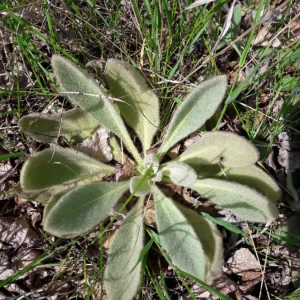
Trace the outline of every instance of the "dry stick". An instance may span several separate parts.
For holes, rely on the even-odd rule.
[[[145,46],[146,46],[146,42],[144,38],[143,40],[142,47],[141,46],[140,56],[139,69],[142,69],[144,65],[144,59],[143,61]]]
[[[269,300],[271,300],[269,294],[267,285],[265,281],[264,280],[264,276],[265,266],[263,270],[260,263],[259,266],[260,264],[260,269],[262,277],[262,283],[263,285],[264,283],[267,294]],[[254,242],[253,239],[253,237],[255,237],[256,239],[257,235],[252,236],[251,232],[249,230],[250,234],[249,235],[251,242],[252,243],[256,258],[259,263],[260,261]],[[259,232],[258,236],[260,236],[263,232],[265,229],[264,227],[264,229],[260,234]],[[249,231],[248,223],[246,223],[248,228]],[[265,226],[268,226],[269,222],[268,224]],[[261,287],[262,289],[262,285],[261,284]]]
[[[244,37],[250,32],[254,29],[256,28],[264,22],[271,16],[267,15],[266,15],[254,25],[247,30],[233,41],[224,49],[218,53],[214,55],[215,58],[221,55],[231,48],[233,45]],[[182,84],[190,78],[188,77],[190,77],[197,72],[208,63],[208,61],[212,58],[213,54],[211,54],[202,62],[203,63],[199,66],[193,71],[179,82],[178,85],[181,84]],[[285,7],[290,0],[286,0],[286,1],[276,8],[274,11],[277,11]],[[177,86],[176,84],[176,86],[171,89],[171,90],[176,88]],[[268,24],[264,26],[265,29],[268,25]]]
[[[121,99],[108,96],[98,94],[94,94],[82,92],[60,92],[60,94],[67,95],[75,95],[86,96],[98,98],[100,99],[105,98],[109,100],[115,101],[117,102],[121,102],[126,104],[130,106],[134,109],[132,105],[131,105],[125,101],[121,100]],[[123,97],[127,96],[129,95],[125,95]]]
[[[228,182],[229,180],[226,173],[227,171],[223,169],[225,168],[221,165],[222,159],[221,155],[219,158],[218,164],[224,177],[225,177]]]
[[[260,289],[259,295],[259,299],[261,298],[262,288],[264,283],[267,293],[268,297],[270,300],[269,294],[266,283],[264,280],[266,268],[267,259],[269,251],[269,249],[268,247],[265,255],[265,260],[263,268],[262,279]],[[268,244],[267,242],[267,247],[269,246],[270,240],[271,230],[269,233]]]

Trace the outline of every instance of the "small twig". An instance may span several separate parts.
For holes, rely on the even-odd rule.
[[[264,228],[262,232],[261,232],[257,235],[252,236],[251,231],[249,235],[255,254],[256,258],[259,263],[261,273],[262,277],[260,291],[259,299],[260,299],[262,290],[262,285],[264,285],[267,293],[268,299],[271,300],[269,294],[267,285],[264,279],[265,267],[266,262],[265,260],[264,268],[261,267],[261,265],[260,261],[259,256],[256,249],[253,238],[257,238],[258,237],[263,233],[266,228],[266,227],[270,225],[270,223],[267,223],[265,228]],[[246,224],[247,226],[249,231],[250,231],[247,222]],[[269,244],[269,240],[270,240],[269,238],[268,242]]]
[[[269,252],[269,248],[268,248],[270,241],[270,236],[271,232],[269,232],[269,236],[267,244],[267,246],[264,265],[263,268],[262,279],[260,288],[259,297],[260,300],[261,296],[263,284],[265,284],[266,291],[268,296],[268,299],[270,299],[270,298],[267,286],[264,279],[265,275],[267,259]],[[260,233],[264,233],[262,232],[267,228],[265,227],[263,231]]]
[[[121,102],[126,104],[132,107],[134,111],[134,107],[130,104],[125,101],[121,100],[121,99],[108,96],[96,94],[87,93],[83,92],[60,92],[60,94],[67,95],[75,95],[86,96],[98,98],[102,99],[105,98],[109,100],[115,101],[117,102]],[[126,96],[125,94],[124,96]]]

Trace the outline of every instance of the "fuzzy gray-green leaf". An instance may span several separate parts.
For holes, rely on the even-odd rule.
[[[281,195],[281,190],[277,183],[273,180],[271,176],[270,176],[259,167],[255,165],[251,165],[246,167],[240,168],[232,168],[225,172],[225,175],[222,176],[223,179],[239,183],[247,186],[258,191],[272,201],[276,201],[280,199]]]
[[[273,178],[264,171],[259,167],[255,165],[251,165],[240,168],[223,168],[221,164],[217,164],[209,165],[202,166],[202,167],[198,174],[199,179],[209,178],[222,179],[228,181],[235,182],[249,187],[256,190],[265,196],[272,201],[276,201],[280,199],[282,193],[280,188]]]
[[[191,186],[195,183],[197,179],[197,175],[195,171],[188,165],[184,163],[178,162],[172,162],[171,160],[171,162],[164,164],[160,170],[162,173],[165,178],[166,177],[170,179],[172,183],[186,187],[190,187]],[[163,179],[164,182],[164,177]]]
[[[120,228],[111,246],[107,265],[105,270],[104,279],[105,287],[109,300],[131,300],[137,292],[140,283],[142,262],[139,262],[139,256],[143,248],[144,231],[143,218],[143,206],[144,198],[140,198],[137,203],[127,216],[124,222]]]
[[[47,149],[40,152],[27,160],[22,169],[20,179],[22,189],[27,192],[37,192],[60,185],[66,186],[76,181],[83,181],[89,177],[97,177],[99,181],[103,176],[113,174],[114,168],[105,164],[99,162],[83,154],[72,149],[62,148],[53,148],[51,149]]]
[[[161,158],[171,147],[184,138],[201,127],[214,113],[220,104],[225,94],[227,86],[227,78],[224,76],[217,76],[203,82],[190,93],[185,98],[182,104],[177,109],[169,125],[162,144],[158,152]]]
[[[93,117],[97,122],[105,127],[121,138],[128,149],[139,163],[141,162],[141,158],[130,137],[121,117],[115,108],[111,100],[109,100],[105,92],[87,72],[79,67],[70,60],[58,55],[54,55],[52,58],[52,64],[54,71],[56,77],[61,89],[67,96],[70,101],[78,105]],[[81,93],[88,94],[90,95],[84,95]]]
[[[244,138],[229,132],[207,132],[201,137],[175,160],[191,165],[198,173],[202,169],[204,165],[216,164],[219,163],[223,166],[232,168],[237,167],[244,167],[250,165],[255,164],[259,158],[258,150],[249,142]]]
[[[193,189],[203,196],[210,199],[215,203],[226,209],[230,210],[235,215],[245,220],[256,222],[263,222],[265,223],[273,221],[278,217],[278,211],[273,201],[270,200],[255,190],[241,184],[218,179],[199,179],[192,188]]]
[[[155,186],[153,193],[155,205],[156,220],[158,232],[162,247],[165,249],[174,265],[185,272],[201,280],[205,280],[206,270],[206,259],[203,247],[199,240],[196,232],[190,222],[182,212],[179,207],[174,201],[162,194],[162,192]]]
[[[131,178],[130,183],[130,192],[133,193],[139,185],[139,189],[135,192],[135,196],[137,196],[138,197],[147,195],[151,190],[151,185],[148,179],[143,178],[143,176],[135,176]]]
[[[44,219],[43,221],[44,229],[54,235],[61,237],[72,237],[77,236],[86,232],[94,227],[106,217],[109,211],[117,202],[122,195],[129,187],[129,182],[121,182],[117,183],[107,182],[96,182],[78,187],[65,194],[58,199],[55,195],[46,207]]]
[[[151,146],[152,140],[159,126],[159,101],[157,96],[149,87],[146,80],[135,67],[126,62],[113,59],[108,59],[106,66],[106,79],[110,88],[110,92],[112,96],[120,99],[127,103],[117,102],[119,109],[127,124],[135,130],[143,145],[144,155]]]
[[[215,224],[208,220],[203,217],[198,213],[192,209],[178,204],[179,203],[174,202],[174,204],[180,211],[189,222],[195,231],[200,242],[202,246],[206,257],[205,262],[205,279],[206,283],[211,283],[215,277],[221,274],[222,270],[223,262],[223,247],[222,238],[220,233]]]
[[[88,114],[84,110],[75,108],[68,111],[62,113],[48,114],[43,114],[33,113],[29,115],[22,117],[19,122],[20,128],[36,140],[46,143],[56,143],[59,135],[64,136],[70,143],[75,144],[82,142],[85,139],[93,134],[99,127],[99,123],[95,120]]]

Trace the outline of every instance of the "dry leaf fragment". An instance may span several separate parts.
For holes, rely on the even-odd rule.
[[[247,295],[243,297],[243,299],[248,300],[260,300],[260,299],[254,296],[250,295]]]
[[[297,35],[299,35],[300,33],[300,22],[296,22],[296,21],[292,23],[291,22],[290,26],[289,26],[292,33],[292,34]]]
[[[291,40],[291,41],[295,41],[295,42],[299,40],[300,38],[300,22],[295,22],[297,21],[293,22],[290,26],[291,34],[292,32],[293,36]]]
[[[172,148],[170,149],[168,153],[167,153],[170,158],[173,159],[174,159],[179,156],[179,153],[181,146],[182,145],[178,144],[176,145]]]
[[[124,164],[122,165],[118,165],[115,171],[115,177],[117,182],[127,180],[134,176],[135,172],[135,168],[134,167],[130,162],[128,159],[126,159]]]
[[[261,283],[261,277],[257,277],[252,280],[246,281],[241,285],[240,284],[239,289],[243,294],[247,293],[249,293],[253,292],[253,289],[256,284]]]
[[[109,134],[110,134],[109,130],[105,128],[100,128],[102,129],[97,130],[95,134],[76,146],[76,149],[102,162],[108,162],[112,160],[113,158],[112,152],[109,143]]]
[[[22,269],[30,264],[33,260],[37,258],[41,253],[39,250],[29,249],[25,249],[21,247],[18,251],[16,257],[15,255],[12,259],[12,263],[13,269],[18,270]]]
[[[242,277],[242,280],[245,281],[253,280],[261,276],[261,271],[260,264],[255,257],[250,251],[250,250],[246,248],[242,248],[238,250],[237,250],[232,257],[231,256],[227,262],[228,264],[228,271]]]
[[[184,141],[184,149],[187,149],[188,148],[200,138],[202,137],[198,134],[191,134],[188,139]]]
[[[111,246],[118,231],[118,228],[115,228],[111,230],[106,231],[102,237],[102,246],[105,252],[108,252]]]
[[[269,28],[272,26],[270,25],[263,27],[259,32],[255,39],[251,42],[252,45],[257,46],[265,46],[269,45],[275,48],[280,46],[281,44],[280,40],[277,38],[273,38],[274,36],[273,34],[269,32]]]
[[[278,158],[278,163],[283,167],[284,167],[286,172],[292,172],[299,168],[300,168],[300,141],[283,140],[280,144]]]
[[[127,208],[124,208],[121,213],[118,214],[118,212],[124,204],[125,203],[121,202],[115,205],[111,210],[108,215],[110,217],[114,217],[117,215],[116,221],[113,224],[111,229],[105,232],[102,238],[102,244],[104,251],[108,252],[120,227],[124,221],[128,213],[128,212]]]
[[[221,293],[226,296],[230,296],[237,291],[236,283],[232,280],[230,279],[224,274],[215,280],[213,286]],[[192,291],[193,295],[197,297],[197,299],[216,300],[220,298],[207,291],[206,290],[205,288],[200,285],[196,283],[197,284],[193,284],[191,288],[191,293]],[[183,295],[182,300],[188,300],[193,299],[190,294],[186,293],[188,294]]]
[[[154,204],[153,200],[149,200],[146,205],[145,207],[144,220],[144,221],[147,226],[155,227],[156,229],[156,225],[155,212]]]
[[[1,281],[6,279],[14,274],[15,271],[11,269],[5,269],[7,270],[3,270],[3,273],[1,270],[0,275],[0,279]],[[5,299],[7,298],[2,298]]]
[[[12,217],[1,217],[0,220],[0,227],[2,246],[3,245],[5,244],[4,243],[10,247],[19,248],[25,240],[27,235],[29,226],[28,225],[25,217],[23,217],[19,219]],[[3,246],[0,248],[4,250],[4,247]]]
[[[198,7],[198,6],[206,4],[211,2],[215,0],[196,0],[196,1],[184,9],[187,10]]]
[[[0,163],[0,180],[7,178],[10,174],[13,168],[10,163],[9,160],[5,160]]]

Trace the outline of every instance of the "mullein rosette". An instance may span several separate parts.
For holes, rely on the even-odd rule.
[[[277,218],[278,212],[275,203],[280,197],[281,192],[274,180],[256,165],[259,158],[258,150],[245,139],[233,133],[223,132],[207,132],[175,159],[161,163],[169,149],[204,125],[207,120],[211,118],[221,103],[227,88],[227,76],[217,76],[200,84],[187,94],[175,112],[156,154],[147,154],[160,125],[158,97],[148,85],[145,79],[136,68],[125,62],[113,59],[107,61],[105,76],[109,89],[101,87],[88,72],[62,56],[55,55],[52,59],[53,70],[61,92],[65,93],[72,105],[80,107],[60,114],[31,114],[22,118],[19,123],[23,131],[42,142],[55,143],[59,133],[67,138],[70,143],[75,145],[91,135],[101,127],[107,128],[111,133],[110,141],[114,154],[121,153],[117,140],[121,140],[132,157],[131,162],[136,171],[134,176],[128,181],[112,182],[102,181],[103,177],[114,174],[114,167],[96,160],[76,150],[57,147],[44,150],[29,158],[25,163],[21,172],[21,186],[30,199],[46,203],[43,221],[44,230],[59,237],[71,238],[86,233],[106,218],[111,209],[128,189],[138,198],[119,230],[112,244],[104,276],[105,289],[109,299],[132,299],[136,293],[140,284],[142,263],[139,255],[144,248],[144,229],[143,218],[144,202],[150,195],[154,200],[157,229],[159,240],[174,266],[202,281],[210,282],[220,273],[222,266],[222,239],[214,223],[206,219],[199,213],[176,202],[164,194],[160,188],[162,183],[172,183],[193,190],[244,220],[256,222],[271,222]],[[138,150],[132,141],[126,125],[136,132],[142,146],[142,151]]]

